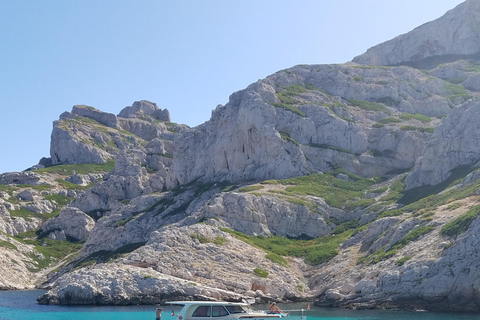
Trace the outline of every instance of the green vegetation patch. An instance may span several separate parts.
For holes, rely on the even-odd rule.
[[[392,210],[386,211],[380,214],[377,218],[378,219],[382,218],[389,217],[399,216],[403,214],[404,213],[400,210],[396,209],[397,210]]]
[[[295,98],[298,94],[308,91],[306,88],[298,85],[294,85],[287,87],[282,87],[283,91],[276,92],[276,96],[280,101],[280,103],[273,103],[272,106],[283,108],[293,112],[303,117],[307,116],[295,106],[299,103]]]
[[[467,231],[471,224],[478,216],[480,212],[480,205],[477,205],[462,216],[455,219],[449,223],[445,224],[440,230],[440,234],[444,236],[454,236],[458,235]]]
[[[401,258],[396,261],[395,260],[395,264],[398,266],[401,266],[405,264],[408,261],[412,259],[412,257],[410,256],[406,256],[402,258]]]
[[[288,264],[286,260],[280,255],[273,253],[267,253],[265,257],[267,259],[273,262],[284,266],[288,266]]]
[[[394,117],[388,117],[384,118],[378,121],[378,123],[382,124],[386,124],[397,123],[402,122],[402,120]]]
[[[435,128],[433,127],[419,127],[411,125],[405,125],[400,127],[400,129],[404,131],[415,131],[423,133],[433,133]]]
[[[75,173],[79,174],[98,173],[105,173],[109,172],[114,169],[115,163],[115,159],[108,159],[106,163],[98,164],[69,164],[57,165],[45,168],[37,169],[33,171],[37,173],[57,174],[65,176],[69,176]]]
[[[43,197],[47,200],[53,201],[54,202],[58,204],[56,205],[64,206],[68,204],[76,198],[72,197],[69,197],[57,194],[54,194],[50,195],[46,195]]]
[[[358,199],[364,198],[364,191],[368,190],[373,185],[381,181],[381,178],[362,178],[343,170],[337,170],[334,172],[319,174],[314,174],[282,180],[277,180],[277,184],[288,185],[285,189],[284,194],[292,196],[301,195],[310,195],[324,198],[329,205],[339,208],[343,208],[352,206],[363,207],[371,204],[376,201],[372,199],[363,199],[368,202],[358,202]],[[349,176],[352,181],[335,178],[336,173],[343,173]]]
[[[212,243],[214,243],[212,242],[214,241],[209,238],[205,236],[201,235],[191,234],[193,235],[190,235],[192,239],[197,239],[201,244]]]
[[[26,244],[33,245],[36,251],[43,255],[43,259],[40,257],[32,253],[30,256],[37,266],[29,268],[29,271],[36,272],[46,268],[53,262],[63,259],[70,254],[79,252],[84,244],[72,239],[68,241],[53,240],[48,238],[38,238],[35,231],[28,231],[30,232],[21,233],[13,237],[20,242]]]
[[[310,143],[309,146],[312,147],[316,148],[329,149],[337,151],[351,154],[355,155],[353,152],[347,149],[345,149],[341,148],[326,144],[322,144]]]
[[[372,111],[378,111],[376,112],[383,111],[387,111],[385,105],[380,103],[373,102],[362,100],[352,99],[348,99],[349,103],[354,106],[357,106],[365,110]]]
[[[112,251],[105,250],[101,250],[93,253],[86,257],[76,262],[75,263],[74,268],[77,269],[89,265],[97,263],[105,263],[116,259],[122,256],[122,255],[130,253],[144,245],[145,245],[145,242],[134,243],[128,244],[117,249]]]
[[[38,218],[44,221],[45,221],[58,215],[60,210],[61,209],[58,209],[54,211],[53,212],[40,214],[32,212],[23,208],[21,208],[17,210],[8,210],[11,216],[14,217],[19,217],[24,219],[27,221],[32,221],[31,217],[32,218]]]
[[[267,237],[261,236],[249,236],[237,231],[221,228],[221,230],[229,233],[238,239],[243,241],[251,245],[262,249],[269,254],[274,254],[280,256],[287,256],[304,257],[306,263],[313,265],[317,265],[321,263],[327,262],[338,254],[338,246],[347,239],[354,233],[354,230],[349,230],[337,235],[329,235],[315,239],[309,240],[299,240],[276,236]],[[270,255],[268,259],[273,261],[277,259]],[[278,261],[279,264],[283,264],[283,262]]]
[[[452,100],[453,99],[459,97],[463,97],[461,98],[467,99],[471,98],[470,92],[467,90],[462,86],[458,84],[447,84],[446,87],[446,91],[449,95],[448,98]]]
[[[0,242],[0,247],[2,247],[7,248],[12,250],[16,250],[18,249],[17,246],[16,247],[13,243],[3,240],[1,241]]]
[[[298,146],[299,146],[299,143],[292,138],[291,138],[289,134],[285,132],[279,132],[281,137],[283,138],[281,139],[285,139],[283,140],[289,141],[293,143]]]
[[[260,185],[250,185],[252,186],[248,186],[238,189],[238,192],[250,192],[260,190],[264,188],[264,186]]]
[[[385,248],[381,248],[370,255],[359,259],[358,263],[365,263],[369,265],[377,263],[388,259],[394,256],[398,251],[404,247],[409,243],[415,241],[420,237],[432,231],[435,228],[432,226],[421,226],[418,228],[413,230],[389,249],[388,251],[385,251]]]
[[[257,267],[253,271],[254,274],[259,277],[266,278],[268,277],[268,272],[262,269]]]
[[[414,119],[425,123],[431,122],[432,120],[431,118],[425,115],[418,113],[413,114],[407,113],[402,113],[400,116],[401,119],[406,121]]]

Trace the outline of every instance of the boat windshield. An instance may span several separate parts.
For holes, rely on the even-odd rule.
[[[247,312],[243,306],[235,305],[233,306],[226,306],[227,309],[230,314],[239,313],[245,313]]]

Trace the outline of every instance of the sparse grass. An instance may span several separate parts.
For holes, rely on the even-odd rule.
[[[267,278],[268,276],[268,272],[262,269],[257,267],[257,268],[254,269],[253,272],[256,276],[263,278]]]
[[[14,237],[14,238],[23,243],[34,245],[36,251],[42,254],[44,258],[42,259],[32,253],[30,256],[35,263],[35,267],[30,267],[30,271],[36,272],[46,268],[54,261],[58,261],[64,258],[69,254],[79,252],[83,245],[83,243],[79,242],[64,241],[54,240],[46,238],[38,239],[36,237],[32,239],[21,234]]]
[[[396,123],[402,122],[402,120],[394,117],[388,117],[384,118],[378,121],[377,123],[383,124],[387,124]]]
[[[467,231],[471,224],[478,216],[480,212],[480,205],[477,205],[462,216],[455,219],[449,223],[445,224],[440,230],[440,234],[444,236],[454,236],[458,235]]]
[[[295,98],[298,94],[308,91],[306,88],[298,85],[293,85],[288,87],[282,87],[283,91],[276,92],[276,96],[280,101],[280,103],[273,103],[272,106],[283,108],[293,112],[303,117],[307,116],[295,106],[299,103]]]
[[[17,210],[9,210],[10,215],[13,217],[17,217],[25,219],[27,221],[32,221],[32,218],[38,218],[44,221],[45,221],[58,215],[58,214],[60,210],[58,209],[54,211],[53,212],[40,214],[32,212],[23,208],[21,208]]]
[[[411,125],[405,125],[400,127],[400,129],[404,131],[415,131],[423,133],[433,133],[435,128],[433,127],[419,127]]]
[[[326,144],[322,144],[310,143],[309,146],[312,147],[316,148],[329,149],[341,152],[348,153],[355,155],[353,152],[347,149],[345,149],[341,148]]]
[[[265,257],[267,259],[275,263],[279,264],[283,266],[288,266],[288,264],[285,259],[281,256],[277,254],[273,253],[267,253]]]
[[[3,240],[1,241],[0,242],[0,247],[8,248],[9,249],[14,250],[18,250],[17,246],[16,246],[12,243],[8,241]]]
[[[260,185],[250,185],[252,186],[248,186],[238,189],[238,192],[250,192],[260,190],[264,188],[264,186]]]
[[[69,197],[57,194],[54,194],[50,195],[46,195],[45,194],[44,199],[49,200],[54,202],[58,205],[60,206],[64,206],[68,204],[76,198],[72,197]]]
[[[214,241],[209,238],[205,236],[201,235],[191,234],[193,235],[190,235],[192,239],[197,239],[201,244],[212,243],[214,243],[212,242]]]
[[[394,263],[398,266],[401,266],[405,264],[408,261],[412,259],[412,257],[410,256],[406,256],[404,257],[399,259]]]
[[[400,210],[396,209],[397,210],[392,210],[386,211],[377,216],[377,219],[388,217],[400,216],[404,213]]]
[[[394,256],[398,251],[404,247],[409,243],[415,241],[422,236],[432,231],[435,228],[432,226],[420,226],[419,228],[415,229],[410,232],[403,238],[395,244],[387,251],[385,251],[385,248],[381,248],[370,255],[363,257],[357,261],[360,263],[365,263],[369,265],[375,264],[382,261],[386,260]]]
[[[229,233],[237,238],[251,245],[262,249],[269,254],[274,254],[280,256],[289,256],[304,257],[306,263],[313,265],[317,265],[328,261],[338,254],[338,246],[347,239],[354,233],[354,230],[349,230],[337,235],[332,235],[310,240],[299,240],[286,238],[278,236],[265,237],[261,236],[249,236],[237,231],[221,228],[221,230]],[[273,255],[268,257],[275,259]]]
[[[299,146],[299,143],[292,138],[291,138],[289,134],[285,132],[279,132],[281,137],[283,138],[281,139],[285,139],[283,140],[289,141],[293,143],[298,146]]]
[[[221,236],[216,236],[214,240],[213,241],[214,244],[221,246],[223,246],[229,243],[229,241],[225,238]]]
[[[145,242],[134,243],[128,244],[117,249],[112,251],[105,250],[101,250],[93,253],[86,257],[78,261],[76,261],[73,267],[76,269],[89,265],[97,263],[104,263],[115,260],[125,254],[132,252],[145,244]]]
[[[402,113],[400,116],[401,119],[406,121],[414,119],[425,123],[431,122],[432,120],[431,118],[425,115],[418,113],[413,114],[407,113]]]
[[[446,85],[446,92],[450,95],[446,96],[451,100],[455,100],[454,99],[459,97],[464,99],[465,100],[471,98],[471,93],[462,86],[458,84],[452,84],[450,83]]]
[[[277,180],[277,184],[287,185],[283,193],[293,197],[297,195],[310,195],[324,198],[329,205],[339,208],[362,206],[368,205],[376,201],[372,199],[363,199],[366,201],[355,201],[356,198],[362,199],[364,191],[368,190],[371,186],[381,181],[381,178],[361,178],[348,172],[339,170],[333,173],[317,174],[281,180]],[[340,172],[347,174],[353,181],[348,181],[335,178],[335,174]]]
[[[115,159],[109,159],[106,163],[100,164],[71,164],[57,165],[45,168],[39,169],[33,171],[40,174],[45,173],[53,174],[51,173],[58,174],[64,176],[71,176],[74,172],[78,174],[99,173],[105,173],[109,172],[114,169],[115,163]]]
[[[383,111],[387,111],[385,105],[380,103],[373,102],[361,100],[353,99],[348,99],[349,103],[354,106],[357,106],[365,110],[372,111],[376,111],[378,112]]]

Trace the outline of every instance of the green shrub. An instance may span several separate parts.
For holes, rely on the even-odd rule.
[[[259,185],[251,185],[253,186],[248,186],[238,189],[238,192],[248,192],[260,190],[264,188],[263,186]]]
[[[403,214],[404,213],[400,210],[396,209],[397,210],[392,210],[386,211],[380,214],[377,218],[378,219],[388,217],[398,216]]]
[[[399,119],[394,117],[386,117],[388,118],[384,118],[378,121],[378,123],[384,124],[397,123],[401,122],[403,121]]]
[[[418,127],[411,125],[405,125],[400,127],[400,129],[404,131],[417,131],[422,133],[426,132],[427,133],[433,133],[435,128],[431,127]]]
[[[299,146],[299,143],[289,136],[289,134],[284,132],[280,132],[280,135],[284,140],[289,141],[293,143],[298,146]]]
[[[480,205],[478,205],[473,208],[463,215],[444,225],[440,230],[440,234],[444,236],[454,236],[458,235],[467,231],[473,221],[478,217],[480,210]]]
[[[425,115],[417,113],[413,114],[406,113],[402,113],[400,116],[400,118],[406,121],[413,119],[415,119],[425,123],[432,121],[433,120],[429,117]]]
[[[348,99],[349,103],[354,106],[357,106],[365,110],[374,111],[386,111],[386,108],[384,104],[367,101],[354,99]]]
[[[268,272],[257,267],[257,269],[256,267],[253,271],[253,273],[256,275],[263,278],[267,278],[268,276]]]
[[[213,242],[213,243],[217,245],[222,246],[228,243],[229,241],[225,238],[221,236],[216,236]]]
[[[65,176],[71,176],[74,172],[78,174],[99,173],[105,173],[109,172],[114,169],[115,163],[115,159],[108,159],[106,163],[100,164],[71,164],[57,165],[45,168],[39,169],[34,170],[34,172],[39,173],[54,173]]]
[[[265,257],[267,259],[275,263],[279,264],[283,266],[288,266],[287,262],[286,261],[283,257],[277,254],[273,253],[267,253]]]
[[[403,265],[413,257],[410,256],[406,256],[404,257],[399,259],[394,263],[398,266],[402,266]]]
[[[201,244],[212,243],[214,242],[209,238],[205,236],[201,235],[192,234],[191,237],[193,239],[197,239]]]

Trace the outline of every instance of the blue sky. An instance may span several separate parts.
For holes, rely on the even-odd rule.
[[[173,122],[195,126],[208,120],[213,109],[219,104],[226,104],[230,94],[277,71],[299,64],[322,64],[347,62],[371,47],[439,17],[463,1],[457,0],[205,0],[0,0],[0,137],[0,172],[21,171],[37,163],[41,157],[48,157],[52,123],[63,111],[71,111],[73,105],[84,104],[115,114],[135,101],[145,99],[155,102],[161,108],[168,108]]]

